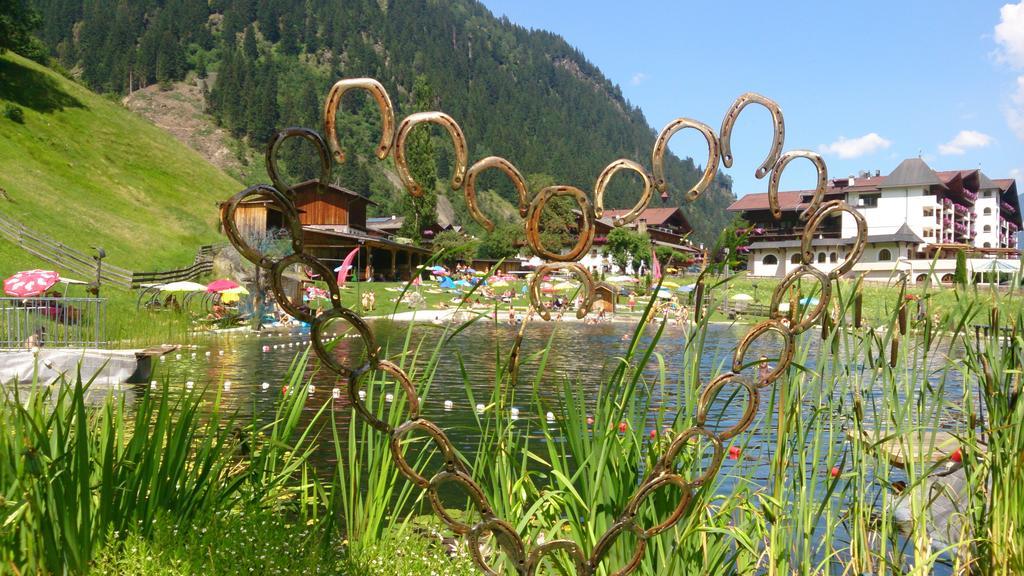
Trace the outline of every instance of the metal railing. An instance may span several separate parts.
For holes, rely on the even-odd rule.
[[[47,297],[15,298],[5,297],[0,299],[0,348],[27,348],[35,346],[56,347],[102,347],[107,343],[106,332],[106,298],[81,298]]]

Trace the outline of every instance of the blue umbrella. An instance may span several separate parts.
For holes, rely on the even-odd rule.
[[[680,292],[685,292],[683,293],[691,292],[695,289],[696,285],[697,284],[689,284],[679,287],[678,290]]]
[[[440,282],[439,287],[443,289],[454,289],[456,288],[455,284],[450,277],[444,277],[442,281]]]
[[[804,297],[799,300],[799,304],[804,305],[817,305],[819,302],[818,298]]]
[[[456,286],[465,287],[470,287],[471,283],[465,280],[459,280],[454,282],[455,287]]]

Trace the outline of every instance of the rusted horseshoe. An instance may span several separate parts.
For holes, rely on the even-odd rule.
[[[560,263],[545,263],[537,268],[530,283],[529,292],[531,303],[541,317],[546,321],[550,321],[550,315],[541,298],[541,284],[545,275],[552,272],[563,269],[568,270],[580,279],[585,296],[582,306],[576,312],[577,318],[583,319],[589,312],[596,297],[595,285],[591,276],[580,264],[573,262],[564,262]]]
[[[704,137],[708,146],[708,157],[703,174],[698,182],[686,192],[685,197],[687,201],[694,201],[706,190],[713,180],[717,173],[720,159],[720,151],[719,140],[709,126],[701,122],[687,118],[677,118],[664,127],[659,135],[653,148],[652,161],[654,180],[654,185],[660,193],[667,193],[668,185],[664,167],[664,157],[669,140],[680,130],[690,128],[698,130]]]
[[[414,197],[421,197],[424,192],[420,184],[416,182],[409,169],[406,157],[406,141],[411,130],[422,123],[431,123],[441,126],[446,129],[452,140],[455,149],[456,161],[450,185],[453,190],[461,189],[466,174],[468,161],[468,149],[464,134],[454,119],[442,112],[432,111],[411,114],[402,121],[398,129],[395,144],[394,153],[396,168],[407,191]]]
[[[583,257],[590,249],[596,232],[594,211],[589,200],[584,192],[572,186],[550,186],[542,190],[531,202],[526,223],[526,238],[528,246],[540,257],[549,260],[560,262],[567,262],[576,261]],[[580,236],[573,248],[567,254],[557,254],[546,249],[541,242],[540,233],[540,222],[543,210],[550,199],[560,196],[568,196],[573,198],[579,206],[583,221],[579,231]]]
[[[381,137],[375,153],[378,159],[384,160],[390,152],[394,141],[395,122],[394,109],[386,90],[377,80],[369,78],[342,79],[333,85],[325,101],[323,123],[330,148],[339,163],[345,163],[346,157],[338,141],[336,129],[336,116],[343,94],[352,89],[360,89],[369,92],[376,102],[379,108],[382,127]]]
[[[527,185],[522,175],[511,162],[503,158],[495,156],[491,156],[480,160],[470,167],[465,177],[464,192],[468,209],[472,217],[489,232],[493,231],[495,225],[478,207],[476,192],[476,179],[479,174],[489,169],[498,169],[510,179],[516,189],[519,199],[519,211],[522,218],[527,215],[529,208],[529,201]]]
[[[722,162],[726,168],[732,168],[733,158],[731,150],[731,132],[737,118],[743,109],[750,103],[759,103],[768,109],[772,116],[774,128],[772,145],[767,157],[755,173],[756,178],[761,179],[776,165],[784,144],[785,130],[783,115],[780,107],[772,100],[756,93],[748,92],[737,98],[724,117],[720,132],[720,143],[722,154]]]
[[[331,173],[331,161],[327,146],[320,134],[308,128],[296,127],[291,127],[275,133],[268,144],[266,155],[266,163],[268,175],[276,188],[281,191],[287,193],[293,192],[293,188],[287,185],[281,177],[277,165],[276,157],[280,146],[287,139],[297,137],[307,140],[316,148],[321,166],[317,190],[320,194],[325,192]]]
[[[868,229],[864,216],[841,200],[834,200],[823,204],[809,219],[801,239],[802,262],[806,265],[810,265],[813,261],[812,241],[817,230],[825,218],[837,212],[847,212],[852,216],[857,226],[857,234],[855,244],[850,250],[842,265],[832,270],[829,274],[829,279],[837,279],[848,273],[859,260],[867,244]]]
[[[831,298],[831,279],[824,273],[811,265],[802,265],[787,274],[775,288],[772,295],[770,310],[771,317],[777,319],[782,318],[779,309],[782,301],[786,298],[788,289],[795,284],[798,279],[804,276],[812,276],[817,280],[821,288],[818,302],[809,314],[799,322],[788,328],[794,334],[799,334],[807,330],[821,318],[827,307]],[[795,314],[796,310],[791,309],[790,313]]]
[[[696,424],[701,427],[705,426],[711,404],[717,396],[718,392],[728,384],[733,383],[746,390],[748,394],[748,400],[747,405],[739,422],[725,431],[715,434],[719,442],[725,442],[746,430],[754,420],[759,402],[759,395],[758,388],[746,381],[741,379],[734,373],[724,373],[710,382],[700,395],[696,417]]]
[[[778,198],[781,175],[789,163],[796,158],[806,158],[814,164],[817,172],[817,182],[814,195],[810,204],[799,216],[801,220],[805,220],[817,211],[822,201],[827,188],[828,176],[826,164],[821,156],[815,152],[804,150],[795,150],[783,153],[774,167],[769,182],[768,197],[771,214],[775,220],[781,219],[782,214]]]
[[[594,210],[596,218],[602,218],[604,209],[603,200],[605,189],[615,174],[622,170],[632,170],[642,178],[643,188],[640,199],[628,213],[614,220],[613,225],[619,227],[634,221],[647,207],[650,201],[653,191],[650,177],[641,165],[631,160],[625,159],[620,159],[612,162],[602,171],[597,180],[595,188]]]
[[[792,362],[794,351],[793,333],[783,325],[781,320],[770,319],[753,326],[740,342],[735,353],[732,369],[732,373],[740,373],[745,365],[743,361],[750,344],[766,332],[772,331],[777,333],[783,337],[784,348],[777,365],[764,379],[758,382],[758,387],[764,387],[770,385],[788,369]]]

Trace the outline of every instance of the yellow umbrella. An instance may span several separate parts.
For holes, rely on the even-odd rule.
[[[241,295],[245,295],[249,294],[248,290],[241,286],[226,290],[220,292],[221,296],[221,303],[230,304],[239,301]]]
[[[662,283],[662,287],[676,289],[674,288],[678,288],[681,286],[679,284],[673,281],[665,281],[663,282]]]

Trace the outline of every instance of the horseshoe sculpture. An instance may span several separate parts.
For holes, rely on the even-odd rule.
[[[546,556],[560,552],[568,556],[578,576],[594,576],[603,565],[607,573],[623,576],[633,573],[643,560],[649,539],[672,528],[689,513],[697,492],[707,486],[721,467],[725,442],[745,432],[752,424],[761,396],[759,389],[776,384],[792,367],[796,336],[824,318],[832,299],[831,282],[850,271],[862,254],[867,238],[867,225],[857,211],[840,201],[822,202],[828,175],[823,160],[815,153],[800,151],[781,153],[785,134],[781,110],[772,100],[750,92],[737,99],[723,120],[720,139],[705,124],[681,117],[661,131],[652,151],[653,179],[641,165],[627,158],[614,161],[597,178],[593,202],[583,190],[565,185],[546,187],[531,200],[523,177],[509,161],[495,157],[483,158],[467,170],[468,149],[462,130],[452,117],[440,112],[421,112],[406,117],[395,131],[394,111],[384,86],[372,79],[361,78],[337,81],[331,89],[322,112],[327,143],[315,131],[294,127],[276,134],[268,148],[268,174],[275,186],[257,185],[239,192],[221,207],[224,232],[243,257],[271,273],[273,293],[287,312],[311,324],[311,347],[323,366],[348,381],[348,399],[361,420],[389,438],[390,451],[400,473],[423,491],[441,522],[455,533],[466,536],[471,557],[483,574],[496,574],[498,569],[482,557],[480,542],[485,534],[493,535],[492,550],[504,556],[519,576],[536,576]],[[644,185],[640,200],[626,215],[615,220],[614,226],[628,225],[646,208],[653,190],[667,191],[663,161],[669,139],[684,128],[698,129],[708,142],[709,158],[700,181],[685,194],[688,201],[697,199],[716,175],[719,155],[726,168],[732,165],[730,134],[738,114],[750,103],[762,104],[771,112],[775,129],[770,152],[754,176],[761,178],[771,171],[770,196],[773,214],[778,214],[778,182],[788,163],[797,158],[808,158],[818,168],[818,183],[813,200],[801,217],[808,221],[801,240],[803,265],[788,274],[772,294],[771,318],[752,327],[736,348],[731,369],[701,388],[694,425],[678,432],[665,452],[642,479],[611,527],[599,536],[588,556],[582,544],[561,538],[529,549],[513,525],[498,516],[443,430],[423,415],[422,402],[413,380],[398,365],[384,358],[370,326],[354,311],[342,305],[338,285],[330,270],[304,247],[302,226],[289,188],[277,172],[276,150],[286,138],[300,137],[315,145],[321,164],[321,186],[329,178],[332,159],[342,163],[346,156],[338,143],[335,118],[343,95],[353,89],[369,91],[381,111],[382,134],[375,154],[382,160],[393,151],[400,178],[411,196],[425,193],[409,172],[404,151],[408,135],[420,122],[442,125],[454,141],[456,160],[451,185],[454,190],[464,186],[470,212],[488,231],[494,224],[480,210],[476,200],[476,177],[492,167],[504,173],[516,186],[528,247],[548,262],[537,268],[529,290],[532,305],[545,320],[551,317],[541,301],[540,284],[547,273],[566,271],[580,278],[585,299],[576,314],[582,319],[594,304],[596,286],[590,274],[578,262],[593,245],[597,219],[604,213],[603,194],[613,176],[623,170],[639,173]],[[256,197],[271,203],[281,213],[291,237],[291,252],[281,257],[264,254],[249,244],[240,232],[235,217],[239,204]],[[857,239],[844,263],[826,275],[811,266],[813,238],[826,218],[842,212],[850,213],[858,227]],[[565,253],[548,249],[540,242],[542,213],[548,201],[559,196],[571,197],[577,204],[581,219],[575,244]],[[286,269],[298,265],[314,271],[327,285],[331,307],[317,317],[290,301],[283,280]],[[376,417],[366,405],[360,386],[373,373],[381,373],[397,383],[403,391],[404,422],[396,426]],[[751,366],[745,359],[751,343],[770,332],[782,337],[782,348],[775,369],[755,382],[742,376]],[[727,386],[746,391],[747,403],[737,424],[717,433],[707,427],[710,408]],[[424,434],[435,444],[443,460],[442,469],[427,477],[408,462],[402,442],[412,433]],[[795,316],[796,303],[791,301],[791,318],[782,317],[779,308],[788,291],[804,276],[813,277],[821,287],[819,304],[801,319]],[[345,322],[363,342],[364,358],[341,358],[326,337],[330,323]],[[677,455],[696,444],[713,448],[711,462],[700,476],[692,480],[677,472]],[[473,525],[455,518],[444,506],[438,493],[442,485],[452,485],[463,493],[481,518]],[[640,510],[663,487],[677,495],[671,515],[655,526],[642,526]],[[637,542],[623,566],[606,566],[608,551],[619,538],[630,533]],[[706,277],[712,270],[705,266],[695,286],[695,320],[701,320]],[[509,358],[509,372],[516,374],[526,321],[522,323]]]

